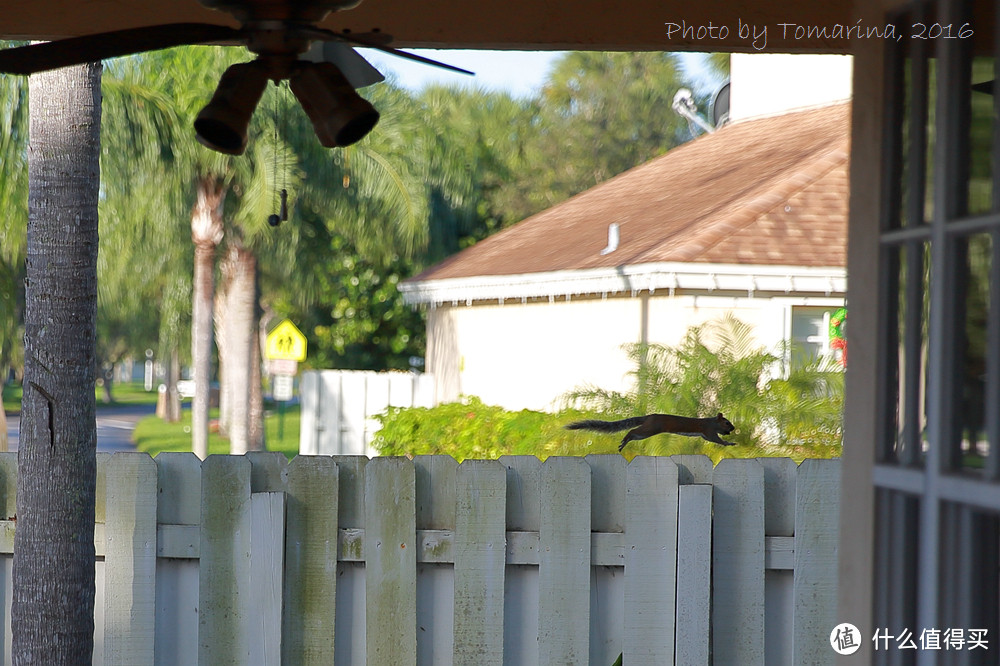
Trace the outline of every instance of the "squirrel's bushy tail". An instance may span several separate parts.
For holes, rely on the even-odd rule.
[[[584,420],[571,423],[565,426],[566,429],[580,429],[601,432],[615,432],[633,428],[642,424],[646,417],[642,416],[623,419],[618,421]]]

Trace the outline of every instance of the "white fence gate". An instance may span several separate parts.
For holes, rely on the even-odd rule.
[[[415,373],[332,370],[303,372],[300,384],[301,414],[299,452],[303,454],[344,455],[377,455],[369,445],[380,425],[373,417],[385,411],[387,407],[433,406],[434,387],[432,375]]]
[[[622,651],[625,664],[732,664],[737,666],[834,663],[828,636],[835,623],[839,460],[808,460],[797,466],[788,459],[726,460],[714,468],[705,456],[637,457],[630,464],[618,455],[539,459],[527,456],[457,462],[447,456],[389,458],[299,456],[289,464],[282,455],[211,456],[203,462],[191,454],[100,454],[95,548],[97,553],[96,663],[184,665],[370,664],[377,665],[611,665]],[[10,663],[11,556],[15,521],[7,519],[0,530],[0,589],[3,593],[4,663]],[[0,506],[12,517],[16,487],[16,453],[0,453]]]

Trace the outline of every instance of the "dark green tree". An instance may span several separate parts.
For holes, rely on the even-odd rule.
[[[688,84],[682,79],[682,69],[675,55],[661,52],[626,53],[570,52],[556,63],[536,102],[534,117],[526,120],[534,130],[526,155],[526,166],[507,190],[505,209],[515,213],[520,218],[548,207],[663,153],[690,138],[687,122],[671,109],[675,91]]]

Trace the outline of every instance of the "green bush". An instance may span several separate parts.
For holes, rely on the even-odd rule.
[[[566,423],[583,417],[582,413],[574,410],[553,414],[529,410],[509,411],[497,406],[486,405],[477,397],[467,397],[460,402],[443,404],[433,408],[391,408],[379,418],[383,426],[375,436],[373,444],[382,455],[409,455],[447,454],[457,459],[493,459],[505,455],[535,455],[542,458],[552,455],[580,454],[580,436],[563,428]],[[617,439],[603,438],[608,440],[587,453],[609,453],[615,451]]]

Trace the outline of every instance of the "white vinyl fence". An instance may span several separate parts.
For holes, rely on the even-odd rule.
[[[377,455],[369,445],[380,424],[373,417],[385,411],[387,407],[429,407],[433,405],[434,380],[432,375],[414,373],[332,370],[303,372],[300,384],[301,415],[299,452],[303,454],[344,455]]]
[[[625,665],[732,664],[737,666],[834,663],[828,638],[835,621],[839,464],[837,460],[727,460],[714,467],[702,456],[622,458],[616,455],[539,459],[523,456],[457,463],[450,457],[387,458],[299,456],[289,464],[281,455],[211,456],[202,463],[192,454],[100,454],[96,538],[97,558],[96,664],[232,664],[517,665],[611,665],[622,651]],[[10,578],[14,523],[7,519],[0,534],[0,585],[4,600],[4,663],[10,663]],[[0,501],[12,517],[16,484],[16,454],[0,454]]]

